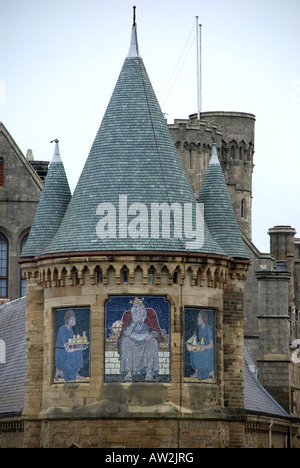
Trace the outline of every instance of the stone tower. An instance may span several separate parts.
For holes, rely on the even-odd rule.
[[[208,164],[211,147],[214,141],[218,149],[218,154],[238,222],[245,234],[251,239],[252,235],[252,181],[254,146],[254,131],[255,115],[237,112],[202,112],[199,121],[196,114],[191,115],[188,120],[175,120],[174,124],[168,126],[177,149],[187,173],[196,196],[198,196],[205,172]]]
[[[243,322],[243,289],[249,263],[214,146],[208,157],[210,161],[198,203],[195,197],[169,132],[138,49],[136,25],[134,21],[130,48],[98,132],[70,202],[62,164],[56,155],[48,171],[57,177],[49,178],[36,215],[42,219],[48,205],[55,204],[59,218],[54,215],[46,221],[54,226],[47,239],[38,229],[39,223],[34,223],[22,259],[22,267],[27,278],[26,327],[26,376],[24,420],[24,446],[29,447],[186,447],[241,447],[245,445]],[[218,218],[222,205],[227,225]],[[201,203],[208,204],[203,217]],[[57,179],[61,180],[52,191]]]
[[[293,342],[299,338],[299,322],[298,318],[299,302],[297,294],[298,273],[297,269],[299,262],[295,236],[296,232],[293,227],[286,225],[278,225],[269,229],[270,241],[270,250],[274,263],[274,267],[271,271],[266,269],[256,272],[258,283],[258,304],[260,312],[258,318],[259,344],[258,369],[261,381],[265,387],[287,411],[298,413],[300,397],[299,390],[299,367],[292,359],[291,354],[294,349]]]

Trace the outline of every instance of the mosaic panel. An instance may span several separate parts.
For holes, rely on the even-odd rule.
[[[215,311],[210,309],[190,308],[184,308],[184,382],[204,382],[211,383],[215,382]]]
[[[55,334],[54,377],[54,383],[77,382],[75,383],[89,382],[90,376],[90,308],[62,308],[55,310],[54,315]]]
[[[105,311],[106,334],[105,341],[105,382],[170,382],[170,306],[165,297],[149,296],[144,297],[124,296],[111,296],[106,304]]]

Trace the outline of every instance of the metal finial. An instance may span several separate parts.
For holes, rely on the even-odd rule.
[[[133,26],[136,26],[136,6],[133,6]]]

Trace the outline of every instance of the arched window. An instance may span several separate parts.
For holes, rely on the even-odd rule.
[[[0,233],[0,297],[5,298],[7,298],[8,294],[8,242],[6,238],[3,234]]]
[[[101,268],[99,267],[101,266],[97,266],[95,269],[95,273],[96,277],[95,276],[96,284],[101,285],[103,284],[103,272]]]
[[[122,279],[121,277],[122,284],[123,284],[127,285],[129,281],[129,272],[128,268],[124,265],[121,271]]]
[[[246,150],[246,144],[243,139],[239,145],[239,158],[241,161],[245,159],[244,158]]]
[[[72,281],[74,286],[76,286],[80,285],[80,280],[77,268],[75,267],[73,267],[71,271],[71,275]]]
[[[26,279],[22,277],[22,271],[20,271],[20,297],[22,297],[26,295]],[[20,252],[21,254],[23,250],[27,241],[29,234],[27,233],[22,239],[20,247]]]
[[[155,276],[155,272],[154,267],[151,266],[149,270],[148,271],[148,284],[150,285],[154,285]]]
[[[0,364],[5,364],[6,362],[6,346],[4,341],[0,339]]]

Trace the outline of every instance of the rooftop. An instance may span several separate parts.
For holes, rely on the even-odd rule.
[[[51,254],[104,251],[181,252],[192,251],[220,255],[226,255],[224,251],[202,222],[203,233],[199,232],[197,221],[198,206],[183,166],[177,152],[139,52],[137,40],[137,25],[133,24],[129,52],[125,60],[108,106],[77,185],[64,217],[52,241],[45,248],[42,253],[46,255]]]

